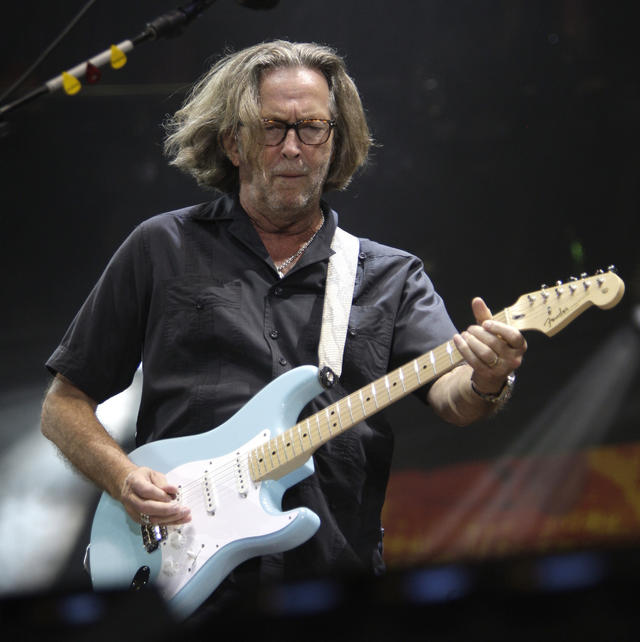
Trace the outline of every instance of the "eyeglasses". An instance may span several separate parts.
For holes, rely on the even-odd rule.
[[[318,119],[304,119],[291,123],[270,119],[262,119],[263,131],[262,144],[265,146],[276,146],[282,143],[285,139],[290,129],[294,129],[299,140],[306,145],[321,145],[327,142],[330,136],[332,130],[336,124],[336,120]]]

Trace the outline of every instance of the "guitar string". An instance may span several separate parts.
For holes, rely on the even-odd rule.
[[[223,485],[217,489],[211,501],[208,500],[201,488],[199,493],[192,490],[188,493],[181,496],[181,504],[194,510],[201,509],[205,512],[209,512],[209,506],[212,505],[212,515],[217,512],[219,505],[226,503],[230,496],[237,496],[237,490]]]

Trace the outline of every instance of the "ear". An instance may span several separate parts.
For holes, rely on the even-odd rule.
[[[222,136],[222,144],[226,154],[230,161],[235,167],[239,167],[240,157],[239,148],[238,144],[237,135],[230,133],[228,133]]]

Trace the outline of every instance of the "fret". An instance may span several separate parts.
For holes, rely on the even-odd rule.
[[[295,458],[297,454],[296,451],[294,436],[295,436],[294,427],[293,427],[284,432],[283,434],[287,435],[288,442],[289,442],[288,446],[290,449],[293,457]]]
[[[316,421],[316,427],[318,434],[320,443],[323,443],[323,438],[321,430],[320,422],[319,413],[316,413],[315,417]]]
[[[289,460],[289,458],[287,455],[287,451],[285,443],[284,434],[286,433],[282,433],[276,437],[276,443],[278,450],[278,459],[280,462],[280,447],[282,450],[282,452],[285,462]],[[280,444],[278,444],[278,440],[280,440]]]
[[[332,405],[334,406],[331,407],[335,408],[335,413],[337,416],[339,426],[339,430],[341,433],[344,429],[343,422],[342,423],[341,405],[343,400],[342,400]]]
[[[331,419],[329,413],[329,408],[326,408],[324,412],[326,417],[328,430],[329,430],[329,435],[333,437],[333,432],[331,426]]]
[[[433,370],[433,374],[437,376],[436,362],[433,349],[431,350],[429,354],[430,359]]]
[[[295,457],[295,451],[293,447],[292,440],[292,432],[290,429],[282,432],[284,446],[285,458],[288,461],[294,457]]]
[[[402,368],[399,368],[398,372],[399,374],[399,379],[400,381],[404,392],[406,392],[406,389],[404,381],[404,373]]]
[[[348,408],[351,421],[352,425],[356,423],[353,415],[351,401],[351,396],[347,396],[347,408]]]
[[[258,451],[259,463],[261,464],[264,471],[267,472],[271,469],[268,463],[267,452],[266,450],[267,442],[260,447]]]
[[[416,376],[419,385],[420,384],[421,384],[419,363],[418,364],[418,359],[414,359],[413,363]]]
[[[266,472],[266,467],[264,464],[264,459],[259,457],[259,455],[257,451],[255,451],[255,465],[257,472],[258,475],[267,473]]]
[[[449,355],[449,360],[450,358],[451,365],[453,365],[453,359],[452,352],[453,354],[453,349],[450,342],[447,342],[446,345],[446,350]]]
[[[272,468],[275,467],[273,463],[273,457],[275,454],[277,461],[277,463],[280,464],[279,457],[277,451],[277,443],[275,449],[273,444],[274,440],[272,439],[268,441],[269,449],[269,453],[271,461]]]
[[[256,479],[258,473],[257,460],[257,456],[256,451],[254,448],[249,454],[249,459],[248,457],[249,465],[249,469],[251,479]]]
[[[302,452],[307,452],[308,449],[314,446],[310,436],[310,432],[309,427],[307,421],[307,427],[306,432],[302,431],[300,434],[302,448]],[[303,430],[303,425],[298,423],[299,430]],[[306,439],[309,443],[307,445],[305,442]]]
[[[259,447],[253,450],[255,457],[255,467],[257,471],[257,475],[253,478],[255,479],[259,476],[266,473],[266,468],[264,465],[264,458],[259,456]]]
[[[268,442],[267,442],[263,445],[262,450],[262,459],[264,463],[266,470],[271,470],[272,468],[272,463],[270,466],[270,459],[268,453]]]
[[[360,403],[362,408],[363,416],[364,417],[368,416],[367,415],[364,398],[363,395],[362,390],[361,388],[358,392]]]
[[[307,433],[310,446],[313,446],[313,440],[311,436],[311,430],[309,422],[309,421],[308,417],[306,421],[307,427]]]
[[[376,409],[378,409],[379,408],[377,398],[375,384],[375,382],[371,384],[372,396],[373,397]]]
[[[391,394],[389,381],[388,376],[387,374],[384,378],[384,382],[386,390],[390,401],[392,399]]]
[[[332,412],[332,415],[336,414],[337,422],[334,421],[332,427],[335,431],[336,429],[339,435],[344,429],[342,421],[341,402],[337,402],[339,403],[334,404],[335,412]]]

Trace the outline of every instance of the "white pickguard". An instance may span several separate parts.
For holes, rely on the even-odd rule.
[[[168,481],[179,488],[181,502],[191,509],[192,521],[186,525],[169,527],[167,539],[161,544],[162,564],[156,584],[164,599],[171,599],[185,584],[191,580],[207,561],[221,551],[225,545],[253,537],[258,537],[277,532],[293,520],[297,513],[269,512],[262,502],[260,491],[262,482],[253,483],[249,475],[247,454],[252,448],[270,437],[269,431],[264,431],[237,451],[227,455],[207,460],[194,461],[181,465],[167,473]]]

